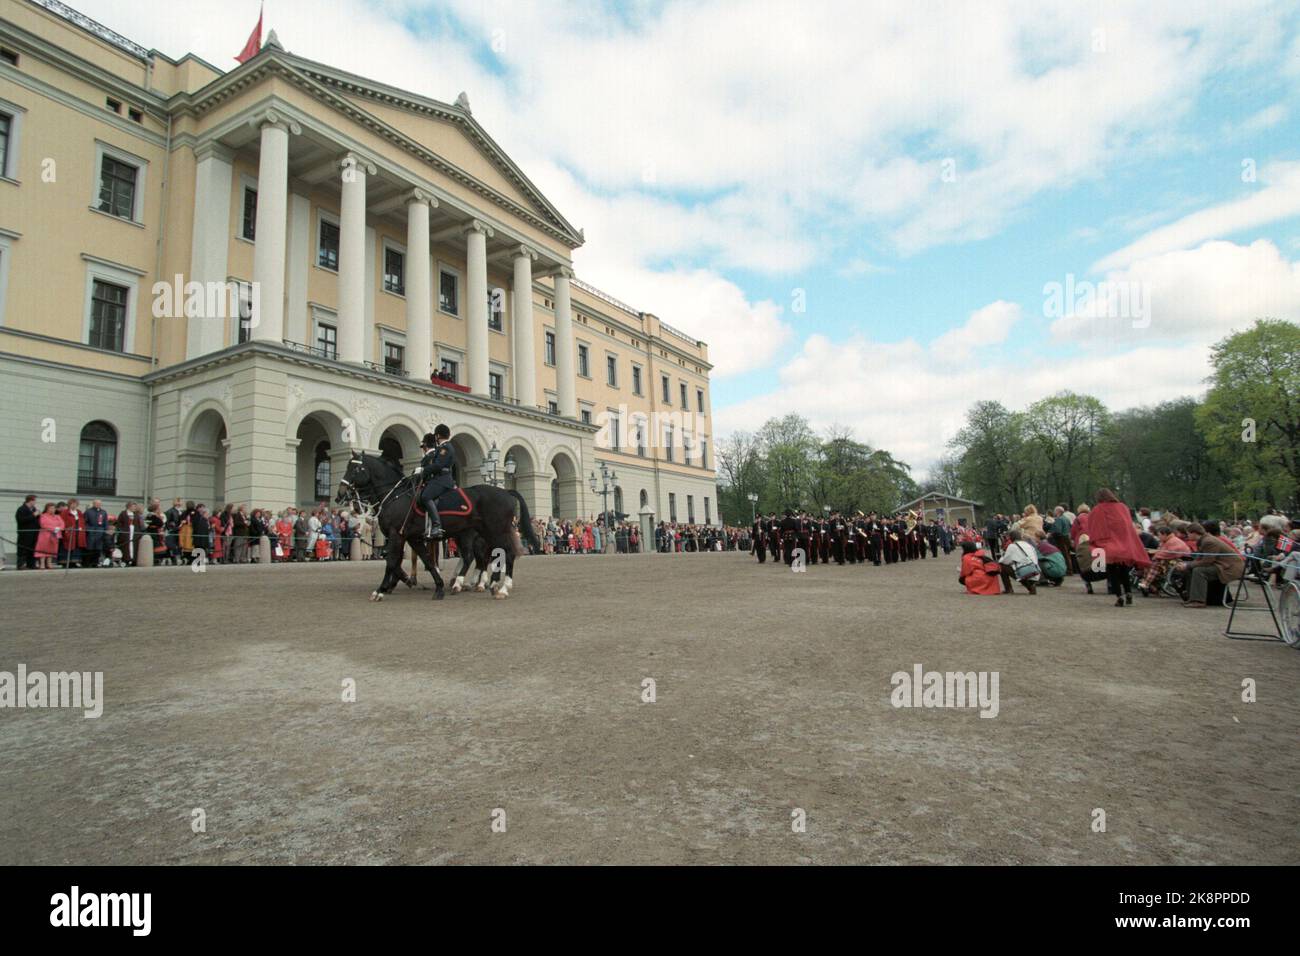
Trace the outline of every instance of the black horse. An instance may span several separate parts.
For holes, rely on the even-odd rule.
[[[336,502],[351,505],[357,510],[370,509],[385,539],[386,572],[380,586],[371,594],[371,600],[380,601],[401,582],[411,583],[401,566],[406,544],[410,544],[435,581],[434,599],[444,598],[444,583],[424,533],[424,518],[415,514],[412,505],[418,489],[414,480],[403,475],[399,467],[378,456],[355,452],[340,483]],[[507,491],[488,485],[477,485],[462,490],[472,507],[467,515],[444,513],[441,520],[446,534],[456,541],[463,561],[454,590],[459,590],[470,561],[477,561],[481,573],[491,561],[494,597],[505,600],[513,584],[514,559],[524,553],[520,541],[520,532],[533,547],[540,548],[524,498],[514,491]]]

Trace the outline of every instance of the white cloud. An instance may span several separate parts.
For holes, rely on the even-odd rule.
[[[1262,239],[1245,246],[1215,239],[1196,248],[1163,253],[1139,260],[1126,269],[1111,271],[1104,281],[1140,292],[1150,310],[1148,316],[1109,314],[1095,307],[1057,319],[1050,328],[1054,338],[1084,344],[1105,344],[1117,341],[1198,341],[1207,344],[1237,329],[1248,327],[1256,318],[1271,317],[1300,321],[1300,262],[1290,262],[1272,242]]]
[[[1267,165],[1259,170],[1260,188],[1244,198],[1223,203],[1189,214],[1172,223],[1149,232],[1128,245],[1100,259],[1091,267],[1093,272],[1103,272],[1127,266],[1160,253],[1184,249],[1208,239],[1222,237],[1300,215],[1300,162],[1280,162]]]
[[[966,323],[939,336],[931,345],[931,351],[939,360],[965,361],[975,349],[1005,342],[1012,327],[1021,319],[1021,306],[1001,299],[973,312]]]

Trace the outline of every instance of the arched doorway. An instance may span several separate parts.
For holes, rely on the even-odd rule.
[[[581,477],[574,461],[566,452],[559,452],[553,456],[550,462],[550,469],[554,476],[552,484],[552,502],[555,517],[569,519],[581,517],[582,496]]]
[[[486,450],[472,434],[454,432],[450,442],[456,454],[456,466],[453,470],[456,483],[464,488],[482,483],[481,469]]]
[[[216,408],[208,408],[200,413],[191,424],[178,457],[180,471],[179,494],[188,500],[206,504],[214,511],[226,503],[226,473],[228,450],[228,436],[225,418]]]
[[[507,448],[503,461],[506,471],[504,488],[518,492],[527,504],[530,514],[535,517],[547,515],[553,497],[549,494],[551,479],[549,472],[543,472],[538,468],[537,460],[529,447],[521,443],[514,443]]]
[[[376,446],[380,455],[400,468],[406,473],[410,473],[422,457],[422,453],[419,447],[420,436],[410,427],[398,424],[390,426],[384,429]]]
[[[300,507],[311,507],[332,499],[339,480],[344,473],[352,450],[342,439],[342,420],[330,411],[317,411],[309,414],[299,424],[296,432],[297,444],[295,475],[295,499]]]

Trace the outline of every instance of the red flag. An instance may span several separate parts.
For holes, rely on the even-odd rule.
[[[262,9],[259,7],[259,17],[256,25],[249,37],[242,51],[236,58],[237,62],[243,63],[255,56],[259,53],[261,46],[261,36],[263,20]]]

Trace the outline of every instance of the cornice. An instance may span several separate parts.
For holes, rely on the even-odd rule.
[[[257,357],[264,357],[290,365],[326,372],[333,376],[362,381],[410,393],[416,397],[439,400],[474,408],[482,412],[499,414],[582,433],[596,431],[594,427],[534,410],[495,401],[373,371],[365,367],[334,362],[271,343],[251,341],[142,375],[140,380],[151,386],[171,384],[201,373]]]

